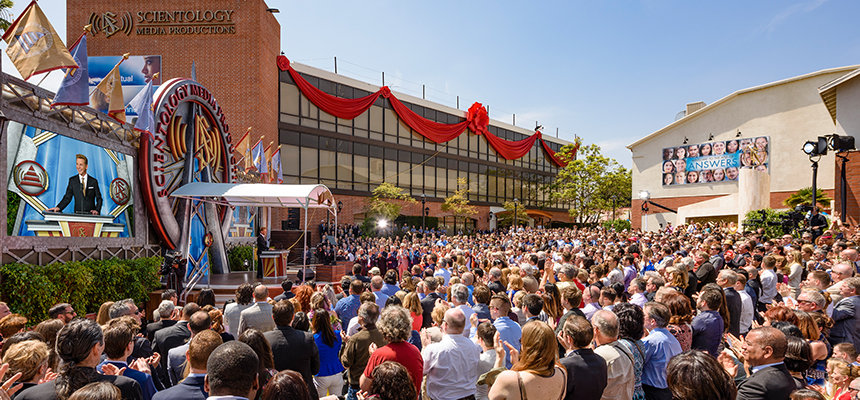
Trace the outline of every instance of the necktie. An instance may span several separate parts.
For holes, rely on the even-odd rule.
[[[82,192],[85,197],[86,195],[86,191],[85,178],[83,177],[81,177]]]

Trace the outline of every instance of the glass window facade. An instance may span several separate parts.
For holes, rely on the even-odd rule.
[[[320,110],[303,97],[287,73],[280,73],[280,138],[284,179],[286,183],[323,183],[337,193],[352,195],[366,195],[384,180],[407,190],[411,195],[442,199],[456,191],[458,178],[467,178],[472,204],[499,206],[505,201],[517,198],[529,207],[560,211],[566,209],[563,204],[552,202],[540,186],[551,181],[558,169],[546,158],[538,143],[520,160],[507,160],[497,155],[484,138],[467,132],[447,143],[437,144],[425,139],[400,122],[387,100],[380,97],[368,111],[352,120],[338,119]],[[348,98],[366,96],[367,91],[303,73],[308,81],[328,93]],[[462,117],[431,108],[404,102],[411,109],[426,118],[442,123],[457,123]],[[488,129],[494,134],[509,141],[527,138],[526,134],[491,125]],[[546,141],[556,152],[561,148],[561,144]]]

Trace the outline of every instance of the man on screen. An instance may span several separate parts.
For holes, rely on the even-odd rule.
[[[102,198],[97,180],[93,177],[87,174],[88,160],[83,154],[76,154],[76,167],[78,174],[70,177],[67,186],[65,195],[57,206],[52,208],[47,209],[47,211],[60,212],[68,205],[70,201],[74,198],[74,213],[89,213],[94,215],[98,215],[102,205]]]

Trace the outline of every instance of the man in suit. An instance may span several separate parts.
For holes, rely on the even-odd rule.
[[[695,273],[698,284],[697,287],[700,288],[709,283],[715,282],[717,278],[717,270],[710,260],[707,253],[702,251],[696,253],[695,261],[697,266]]]
[[[292,302],[284,300],[275,304],[272,311],[276,329],[263,333],[270,344],[274,358],[274,365],[276,370],[281,371],[286,369],[295,371],[301,374],[311,393],[311,399],[319,399],[312,377],[319,372],[320,364],[319,352],[311,333],[293,329],[290,325],[295,312]]]
[[[76,167],[78,174],[69,178],[65,194],[58,205],[55,207],[47,209],[47,211],[60,212],[66,207],[73,198],[75,199],[74,213],[89,213],[95,215],[99,214],[102,204],[102,198],[97,180],[93,177],[87,174],[88,161],[86,156],[77,153],[76,158]]]
[[[261,253],[264,251],[270,250],[269,241],[267,234],[267,227],[261,227],[257,239],[257,278],[263,278],[263,266],[261,257]]]
[[[167,359],[168,374],[172,385],[176,385],[181,380],[187,353],[189,346],[189,342],[169,350]],[[198,311],[191,316],[188,325],[192,339],[200,332],[210,329],[211,325],[211,319],[206,311]]]
[[[183,355],[190,368],[188,376],[181,380],[177,385],[157,393],[153,396],[152,400],[205,400],[208,395],[204,387],[204,383],[207,370],[206,363],[211,353],[219,346],[223,343],[220,335],[211,330],[204,330],[192,338],[185,354]]]
[[[607,384],[607,365],[605,360],[588,347],[591,343],[594,333],[592,325],[582,316],[575,315],[566,319],[558,336],[559,341],[565,349],[565,356],[559,360],[567,370],[568,379],[565,400],[583,399],[587,400],[591,399],[596,400],[600,399]]]
[[[165,388],[170,386],[170,380],[167,371],[167,362],[169,350],[182,345],[191,335],[188,323],[192,315],[201,309],[196,303],[188,303],[183,308],[180,320],[171,327],[162,329],[156,332],[154,336],[154,350],[160,354],[159,371],[157,374]]]
[[[734,287],[737,280],[737,274],[733,271],[729,269],[724,269],[719,272],[716,282],[724,291],[726,299],[726,303],[729,313],[729,326],[728,331],[737,338],[740,334],[740,322],[743,304],[740,295]]]
[[[425,297],[420,302],[422,306],[422,328],[429,328],[433,322],[431,314],[436,303],[436,300],[441,298],[436,292],[438,285],[438,280],[434,277],[428,277],[424,279]]]
[[[787,341],[785,335],[778,329],[771,327],[762,327],[751,330],[745,338],[742,353],[751,369],[751,375],[738,386],[737,400],[776,400],[788,399],[791,392],[796,389],[795,382],[784,364],[785,353],[787,348]]]
[[[156,310],[160,318],[158,321],[150,323],[146,325],[147,338],[153,342],[155,333],[160,330],[174,325],[178,320],[172,319],[175,308],[173,301],[163,299]]]
[[[272,331],[276,326],[273,320],[272,307],[267,301],[268,295],[268,290],[266,286],[261,284],[254,288],[254,298],[256,303],[250,307],[242,311],[240,314],[239,324],[237,332],[240,336],[244,330],[253,328],[262,332]]]
[[[856,348],[860,348],[860,295],[860,277],[851,277],[841,281],[840,293],[843,298],[833,307],[832,317],[834,325],[830,333],[830,343],[834,345],[843,342],[853,343]]]

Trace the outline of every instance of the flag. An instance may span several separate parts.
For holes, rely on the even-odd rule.
[[[90,102],[93,108],[100,110],[104,110],[104,104],[107,103],[107,114],[119,122],[126,123],[124,106],[119,65],[128,57],[127,53],[113,68],[97,86],[91,95]]]
[[[78,64],[63,43],[62,39],[56,32],[38,5],[35,0],[29,4],[18,18],[11,24],[2,37],[8,44],[6,51],[12,62],[25,80],[36,74],[63,68],[77,68]]]
[[[244,166],[244,170],[249,170],[250,158],[248,155],[250,135],[251,127],[248,128],[235,147],[235,151],[239,153],[243,162]]]
[[[253,166],[258,172],[262,174],[267,172],[266,163],[264,159],[264,150],[261,137],[251,150],[252,157],[253,161]]]
[[[79,66],[76,68],[67,70],[66,74],[53,100],[52,106],[63,105],[67,105],[84,106],[89,104],[88,68],[87,45],[87,32],[85,31],[81,36],[70,48],[72,56]]]
[[[147,134],[151,134],[155,128],[154,112],[152,108],[153,104],[153,81],[157,79],[157,72],[156,76],[148,82],[144,89],[138,92],[128,105],[137,113],[138,117],[135,123],[134,129]]]
[[[191,74],[191,80],[196,81],[197,81],[196,70],[196,65],[194,61],[192,61]]]
[[[272,156],[271,149],[274,142],[270,142],[268,146],[267,145],[264,152],[265,156],[264,165],[266,165],[266,170],[260,172],[264,174],[264,182],[268,183],[273,181],[272,176],[273,172],[273,168],[271,164],[272,162]]]
[[[273,183],[279,183],[277,184],[283,183],[282,175],[281,162],[281,149],[280,144],[277,149],[272,156],[272,167],[271,169],[274,176],[272,180]]]

